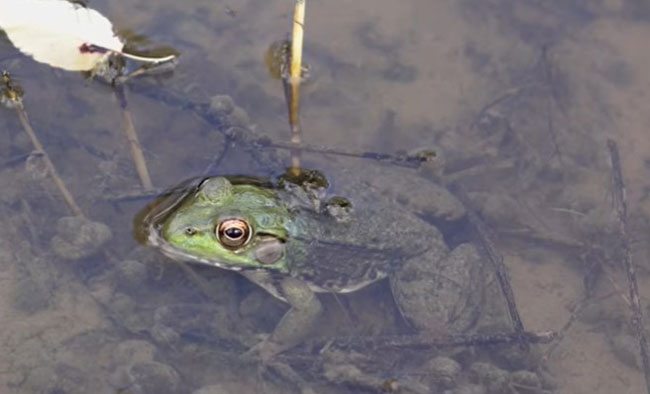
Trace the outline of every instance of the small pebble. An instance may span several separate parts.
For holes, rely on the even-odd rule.
[[[55,253],[60,257],[69,260],[79,260],[91,256],[99,251],[103,245],[112,238],[112,233],[109,227],[102,223],[92,221],[80,216],[61,217],[57,222],[56,228],[57,234],[51,239],[51,245]]]
[[[446,357],[435,357],[427,363],[426,370],[428,370],[433,377],[434,380],[437,385],[444,389],[449,389],[454,387],[461,372],[461,365],[454,360]]]
[[[236,106],[232,112],[227,116],[228,123],[232,126],[247,127],[250,123],[250,119],[248,115],[244,109],[240,107]]]
[[[226,114],[230,114],[234,111],[235,105],[231,97],[227,95],[216,95],[211,98],[210,103],[210,112],[216,112]]]
[[[223,386],[216,384],[218,385],[213,385],[205,386],[193,392],[192,394],[230,394],[230,392],[222,387]]]
[[[486,394],[487,392],[485,388],[481,385],[465,383],[456,388],[453,392],[455,394]]]
[[[527,389],[541,388],[541,382],[539,378],[536,373],[530,371],[522,370],[521,371],[517,371],[510,374],[510,379],[513,385]]]
[[[152,361],[154,357],[156,349],[154,345],[149,342],[142,340],[127,340],[120,343],[113,352],[113,357],[116,364],[124,365],[127,364]]]
[[[508,372],[498,367],[488,363],[482,362],[475,362],[469,367],[470,376],[470,380],[475,383],[479,383],[485,385],[488,393],[493,394],[506,392],[509,376]]]
[[[179,374],[169,365],[157,362],[143,362],[134,364],[129,370],[130,374],[133,379],[135,384],[141,388],[143,393],[154,393],[158,394],[173,393],[178,393],[180,378]]]
[[[133,260],[128,259],[123,261],[118,264],[117,269],[118,275],[119,273],[120,284],[127,284],[135,286],[140,286],[147,278],[147,266],[139,261]]]

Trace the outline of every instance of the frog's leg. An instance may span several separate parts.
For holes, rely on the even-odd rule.
[[[243,275],[275,296],[287,302],[291,307],[281,319],[270,336],[250,350],[247,354],[257,354],[262,360],[267,361],[284,351],[303,342],[322,310],[322,305],[318,297],[309,287],[306,283],[298,279],[290,277],[272,277],[267,271],[243,271]]]
[[[422,255],[415,257],[408,261],[390,279],[392,293],[401,313],[416,329],[435,334],[453,334],[465,332],[476,324],[484,300],[485,274],[481,260],[475,248],[470,244],[462,244],[447,254],[441,256],[445,249],[433,248]]]

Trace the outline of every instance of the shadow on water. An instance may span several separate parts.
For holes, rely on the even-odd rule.
[[[0,68],[8,70],[23,85],[25,107],[42,143],[87,218],[108,225],[113,238],[94,254],[77,247],[104,231],[67,217],[68,213],[15,115],[3,108],[0,118],[0,392],[88,393],[273,392],[571,393],[645,392],[642,367],[625,270],[607,140],[617,141],[628,206],[628,236],[643,305],[649,305],[646,235],[649,221],[646,126],[648,8],[637,0],[523,2],[513,1],[309,3],[306,16],[306,58],[313,73],[301,94],[303,142],[315,147],[346,152],[386,152],[390,157],[404,157],[423,147],[441,154],[418,169],[401,167],[387,161],[303,151],[304,166],[321,170],[330,182],[327,196],[364,195],[359,206],[423,219],[442,231],[462,271],[436,264],[440,277],[468,288],[468,277],[480,275],[483,282],[469,282],[473,291],[451,291],[435,298],[420,297],[418,279],[432,273],[389,264],[386,280],[345,295],[320,295],[324,312],[308,338],[263,367],[240,356],[272,331],[288,306],[232,271],[177,264],[154,249],[137,245],[131,234],[132,219],[151,200],[133,199],[138,194],[138,178],[121,132],[121,114],[111,88],[73,73],[56,71],[17,54],[7,41],[0,41]],[[154,185],[160,191],[202,174],[279,175],[288,163],[288,152],[277,147],[289,139],[283,90],[266,72],[263,53],[273,40],[286,38],[291,8],[283,2],[91,3],[118,27],[173,46],[183,54],[173,74],[133,79],[124,89]],[[549,344],[533,345],[527,352],[518,345],[437,347],[435,340],[462,335],[514,332],[493,266],[471,265],[464,243],[477,240],[467,218],[444,221],[428,210],[435,200],[429,185],[453,184],[465,191],[465,203],[484,225],[509,275],[523,327],[530,332],[558,331],[561,335]],[[458,325],[428,320],[429,332],[411,315],[413,309],[453,306],[446,316],[461,317]],[[404,232],[413,247],[435,243],[421,241],[413,231]],[[359,229],[360,250],[377,241]]]

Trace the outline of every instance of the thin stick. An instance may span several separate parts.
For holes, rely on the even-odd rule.
[[[615,141],[608,139],[607,143],[610,155],[614,188],[614,206],[617,216],[621,241],[621,246],[623,250],[623,264],[627,274],[629,289],[629,298],[631,303],[632,315],[631,324],[635,330],[638,337],[647,391],[650,394],[650,358],[648,354],[648,342],[647,333],[643,323],[643,316],[636,277],[635,268],[632,259],[631,249],[629,244],[627,226],[627,206],[625,188],[622,175],[619,152]]]
[[[363,159],[367,159],[415,168],[422,164],[426,159],[417,156],[399,155],[394,155],[381,153],[357,151],[351,151],[322,147],[300,144],[289,144],[282,142],[268,142],[264,141],[260,145],[271,148],[282,149],[293,149],[301,152],[305,152],[334,155],[348,157]]]
[[[131,114],[129,110],[123,107],[122,112],[124,123],[124,132],[129,143],[131,152],[136,168],[139,177],[143,187],[147,191],[153,190],[153,186],[142,150],[139,141],[133,122]]]
[[[301,144],[301,128],[299,116],[299,90],[301,81],[302,61],[302,53],[304,33],[305,0],[296,0],[294,12],[291,47],[289,84],[290,88],[289,103],[289,120],[291,131],[291,142],[295,145]],[[292,150],[291,157],[291,163],[292,169],[298,169],[300,166],[300,150]]]
[[[497,278],[503,294],[505,298],[509,314],[513,323],[515,335],[520,335],[521,339],[519,343],[522,348],[526,348],[529,344],[525,340],[525,330],[517,308],[514,295],[506,268],[503,261],[503,256],[499,254],[488,230],[486,226],[474,211],[470,208],[469,199],[462,187],[458,185],[452,185],[454,193],[458,199],[462,202],[467,211],[469,221],[475,229],[482,247],[481,249],[491,262],[495,270]]]
[[[84,216],[82,211],[60,176],[36,135],[30,123],[26,112],[22,103],[16,101],[15,108],[20,121],[25,131],[28,135],[34,147],[36,153],[42,155],[48,174],[51,176],[69,208],[73,215]]]
[[[422,334],[416,335],[384,335],[352,338],[348,337],[343,337],[327,338],[327,345],[342,348],[358,347],[364,349],[375,348],[417,347],[426,346],[439,349],[444,348],[475,346],[489,346],[510,344],[514,343],[539,344],[547,344],[555,340],[558,334],[553,331],[535,332],[523,331],[521,333],[513,332],[500,332],[488,334],[459,334],[438,336]],[[321,340],[316,340],[311,344],[320,344]]]
[[[569,331],[573,324],[578,318],[586,306],[591,303],[597,303],[598,301],[605,300],[617,294],[612,292],[591,300],[588,295],[586,295],[570,309],[570,315],[568,319],[556,334],[557,340],[550,345],[544,353],[543,359],[547,360],[551,357],[553,353],[563,341],[567,332]]]
[[[131,114],[127,107],[126,97],[122,86],[114,86],[114,91],[120,105],[124,122],[124,126],[123,130],[129,144],[132,158],[142,185],[146,192],[153,190],[153,186],[139,140],[133,121]]]

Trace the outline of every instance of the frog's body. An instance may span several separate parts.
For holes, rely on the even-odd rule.
[[[380,184],[376,180],[387,179],[380,167],[375,174],[342,171],[336,179],[338,184],[344,185],[345,198],[332,196],[324,185],[297,185],[285,179],[275,183],[239,178],[213,177],[197,180],[165,198],[146,213],[141,223],[149,243],[159,248],[172,258],[203,263],[240,272],[278,298],[293,306],[259,350],[263,356],[270,356],[301,341],[322,308],[314,292],[350,293],[385,277],[390,278],[393,294],[402,313],[418,328],[442,327],[454,332],[466,331],[476,322],[479,301],[483,296],[480,281],[484,279],[474,248],[466,246],[450,252],[439,230],[420,216],[427,216],[455,220],[464,214],[463,208],[445,188],[416,177],[398,176]]]

